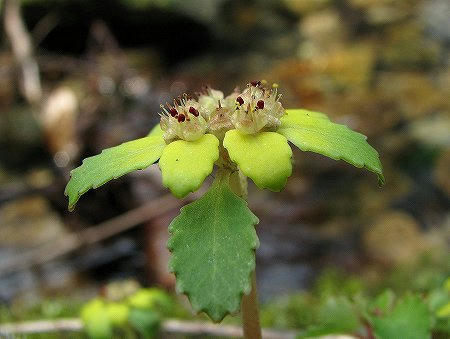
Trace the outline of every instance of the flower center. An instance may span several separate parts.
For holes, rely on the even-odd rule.
[[[211,133],[222,140],[227,130],[236,129],[245,134],[253,134],[263,130],[276,130],[280,124],[280,118],[286,113],[279,100],[280,96],[277,92],[277,85],[275,84],[270,88],[266,88],[266,82],[256,80],[249,83],[244,91],[240,92],[236,90],[227,97],[220,91],[209,88],[199,95],[197,100],[188,98],[186,94],[175,100],[172,105],[161,106],[162,110],[161,117],[161,126],[166,143],[179,139],[190,141],[197,140],[206,133]]]

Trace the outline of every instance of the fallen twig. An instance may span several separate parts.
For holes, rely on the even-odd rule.
[[[71,252],[84,246],[98,242],[125,231],[139,224],[161,215],[179,206],[182,203],[170,195],[166,195],[160,198],[155,199],[137,208],[92,227],[79,232],[69,234],[63,237],[56,242],[52,242],[31,250],[19,256],[13,258],[0,264],[0,276],[16,271],[27,269],[36,266],[41,265]]]
[[[243,337],[242,328],[238,326],[222,325],[198,322],[176,320],[174,319],[169,319],[162,322],[161,327],[161,331],[168,334],[201,335],[206,335],[218,337]],[[4,324],[0,326],[0,336],[10,336],[20,334],[59,332],[71,332],[83,330],[83,325],[80,319],[71,319],[47,320]],[[293,339],[296,335],[296,331],[280,331],[269,329],[262,330],[263,338],[272,339]]]
[[[22,76],[21,82],[23,95],[29,103],[34,104],[38,103],[42,97],[42,90],[38,65],[34,57],[33,46],[30,35],[25,26],[20,11],[20,0],[6,0],[4,4],[4,25],[6,34],[11,44],[13,53],[21,70]]]

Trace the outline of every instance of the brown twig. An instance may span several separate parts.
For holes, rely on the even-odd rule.
[[[41,265],[78,249],[84,246],[98,242],[125,231],[137,225],[153,218],[161,215],[179,206],[182,203],[170,195],[167,195],[151,201],[135,209],[121,215],[77,233],[71,233],[54,242],[38,247],[10,260],[0,264],[0,276],[6,274],[16,271],[24,270],[36,266]]]
[[[242,328],[238,326],[220,325],[207,323],[183,321],[173,319],[169,319],[162,322],[161,327],[161,331],[168,334],[178,334],[199,336],[200,335],[207,335],[217,337],[242,337]],[[83,330],[83,325],[80,319],[72,319],[48,320],[13,323],[0,325],[0,336],[10,336],[20,334],[29,334],[57,332],[71,332]],[[274,339],[295,339],[296,331],[279,331],[268,329],[263,330],[263,331],[263,338]]]
[[[22,75],[21,82],[22,92],[27,101],[32,104],[38,103],[42,98],[42,91],[39,70],[37,62],[35,61],[32,41],[29,33],[26,28],[21,15],[20,8],[20,0],[4,0],[4,12],[3,14],[5,31],[11,45],[13,53],[21,70]]]

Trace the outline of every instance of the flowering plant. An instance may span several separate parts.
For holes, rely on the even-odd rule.
[[[198,189],[216,165],[217,169],[214,182],[208,192],[198,200],[183,207],[179,216],[174,219],[169,227],[170,237],[168,247],[172,254],[169,268],[176,275],[177,291],[187,295],[195,311],[205,311],[213,321],[220,321],[229,313],[236,313],[239,309],[243,295],[244,330],[246,326],[246,295],[255,290],[251,277],[255,267],[255,250],[259,244],[254,226],[259,220],[247,207],[247,178],[251,179],[259,188],[280,191],[285,185],[292,172],[292,151],[288,141],[304,151],[310,151],[322,154],[336,160],[343,160],[357,167],[363,167],[377,174],[380,185],[385,183],[377,151],[368,144],[364,135],[351,130],[346,126],[331,122],[325,114],[301,109],[283,109],[276,84],[268,87],[266,82],[252,81],[241,93],[237,90],[225,97],[221,91],[208,88],[195,99],[184,95],[162,109],[160,124],[154,127],[148,136],[104,150],[101,154],[85,159],[80,167],[73,170],[65,192],[69,197],[69,210],[73,209],[80,196],[91,188],[96,188],[112,179],[138,169],[143,169],[158,161],[162,176],[162,182],[176,197],[181,198]]]

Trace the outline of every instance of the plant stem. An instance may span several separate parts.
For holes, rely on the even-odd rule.
[[[251,283],[252,287],[249,295],[244,295],[242,301],[241,310],[242,314],[243,326],[244,338],[253,339],[262,339],[261,328],[259,318],[259,309],[257,296],[256,283],[256,276],[255,271],[252,272]]]
[[[241,307],[243,326],[244,338],[251,339],[261,339],[262,337],[259,315],[259,308],[257,294],[256,275],[254,270],[251,275],[251,291],[249,295],[243,295]],[[230,185],[234,192],[241,197],[246,200],[248,195],[247,188],[247,178],[239,171],[232,174],[230,178]]]

